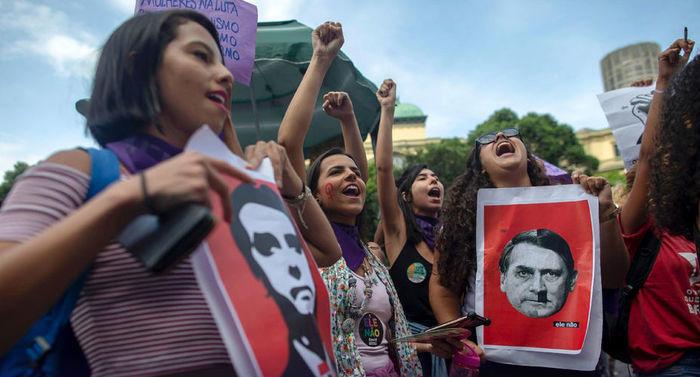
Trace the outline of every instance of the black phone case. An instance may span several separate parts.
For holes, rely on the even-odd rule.
[[[214,227],[214,219],[209,208],[195,204],[188,204],[158,216],[154,215],[143,215],[138,217],[127,226],[118,237],[119,242],[149,270],[154,273],[161,273],[176,265],[184,258],[190,255],[205,238]]]

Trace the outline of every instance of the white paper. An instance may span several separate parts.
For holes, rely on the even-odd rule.
[[[603,93],[597,96],[614,136],[626,169],[630,169],[639,157],[639,153],[641,136],[644,130],[653,94],[652,90],[653,86],[635,87],[623,88]]]
[[[554,186],[519,188],[485,189],[479,190],[477,204],[477,232],[476,236],[477,258],[477,267],[475,287],[475,308],[477,313],[484,313],[484,205],[551,203],[588,200],[591,219],[593,242],[593,266],[590,311],[587,330],[582,350],[578,353],[559,350],[544,350],[533,348],[498,347],[483,345],[483,327],[477,328],[479,343],[483,347],[488,360],[507,364],[556,368],[576,370],[594,370],[600,354],[602,335],[602,301],[600,268],[598,206],[597,198],[588,194],[578,185],[560,185]],[[562,214],[561,221],[577,221]],[[495,322],[490,326],[498,326]]]

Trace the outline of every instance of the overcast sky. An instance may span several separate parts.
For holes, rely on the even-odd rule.
[[[688,26],[691,39],[700,33],[700,1],[649,0],[625,1],[494,1],[374,1],[265,0],[253,1],[258,7],[260,21],[295,19],[312,27],[326,20],[342,21],[345,34],[344,51],[364,75],[376,83],[389,76],[397,82],[400,101],[417,104],[427,115],[427,134],[431,137],[464,136],[496,109],[510,107],[521,115],[527,112],[551,113],[557,120],[571,125],[574,129],[587,128],[599,129],[608,126],[595,96],[604,90],[598,62],[606,53],[625,45],[647,41],[657,42],[663,48],[682,34],[683,26]],[[0,0],[0,71],[2,78],[0,93],[0,174],[19,160],[34,163],[56,150],[92,144],[84,135],[83,119],[74,109],[75,100],[88,96],[97,53],[110,32],[133,13],[134,0],[102,0],[24,1]]]

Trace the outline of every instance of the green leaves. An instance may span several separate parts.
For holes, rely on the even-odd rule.
[[[0,184],[0,203],[3,201],[11,189],[17,177],[26,171],[30,167],[27,163],[19,161],[20,162],[16,162],[12,170],[9,170],[4,173],[4,178],[2,184]]]
[[[576,169],[582,169],[589,174],[597,170],[599,162],[595,157],[586,155],[571,126],[557,122],[550,114],[529,113],[519,119],[517,114],[508,108],[503,108],[495,112],[484,122],[478,125],[474,130],[469,133],[468,144],[473,145],[476,138],[486,133],[499,131],[511,127],[517,128],[530,151],[539,157],[570,172]]]

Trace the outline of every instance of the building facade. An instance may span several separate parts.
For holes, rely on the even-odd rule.
[[[605,91],[609,91],[630,86],[634,81],[645,79],[654,79],[658,71],[658,55],[660,52],[660,47],[657,43],[649,42],[644,42],[623,47],[609,53],[601,60],[600,64]]]
[[[397,103],[394,114],[394,124],[392,132],[394,159],[394,164],[400,167],[403,163],[403,156],[414,153],[419,148],[431,143],[435,143],[439,142],[440,138],[426,138],[426,134],[425,130],[427,117],[418,106],[408,103]],[[364,143],[366,155],[368,160],[372,160],[374,157],[372,145],[370,136],[368,135]]]
[[[577,138],[583,147],[586,154],[596,157],[599,161],[598,171],[604,172],[623,169],[624,166],[622,161],[613,135],[610,128],[600,129],[601,130],[582,129],[576,132]]]

